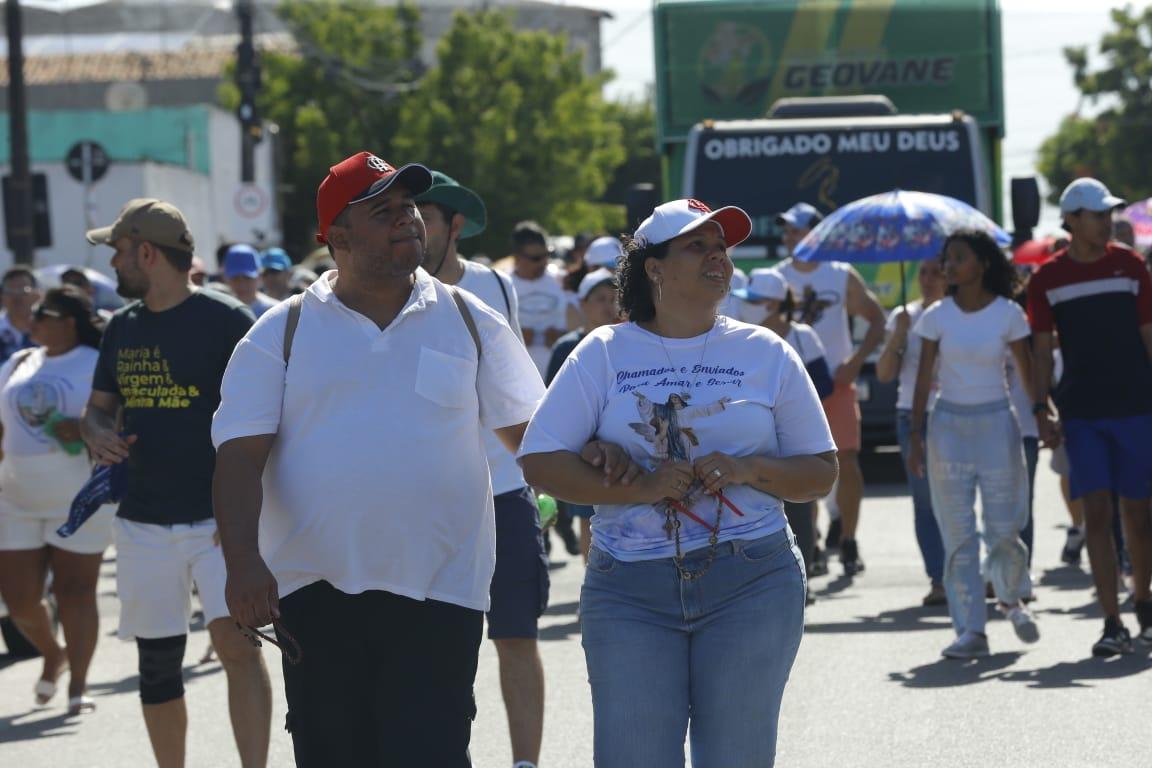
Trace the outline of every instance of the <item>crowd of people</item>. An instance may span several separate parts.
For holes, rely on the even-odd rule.
[[[837,550],[846,577],[861,577],[861,428],[855,381],[872,358],[881,381],[898,381],[897,429],[928,588],[923,605],[947,605],[955,634],[942,656],[965,660],[989,654],[986,599],[994,599],[1021,642],[1038,642],[1042,630],[1031,611],[1032,495],[1040,444],[1051,446],[1072,517],[1062,559],[1075,563],[1086,546],[1105,626],[1091,653],[1103,657],[1133,650],[1117,587],[1128,579],[1141,640],[1152,644],[1152,445],[1152,281],[1140,257],[1114,239],[1112,213],[1124,203],[1092,178],[1072,183],[1060,201],[1069,241],[1033,274],[1020,271],[987,232],[959,230],[919,272],[920,298],[887,314],[851,265],[794,259],[742,274],[727,253],[752,233],[746,212],[682,199],[661,204],[626,237],[580,235],[562,260],[544,228],[525,220],[510,233],[511,255],[493,264],[462,257],[459,244],[487,228],[484,200],[445,173],[360,152],[334,165],[316,193],[320,251],[298,265],[281,249],[229,243],[218,251],[219,276],[203,268],[183,213],[165,200],[130,200],[112,225],[88,232],[89,243],[108,245],[123,309],[101,313],[84,270],[64,270],[58,286],[44,291],[37,273],[17,266],[0,278],[0,426],[0,593],[15,623],[44,658],[32,701],[48,706],[66,675],[69,714],[95,711],[85,680],[99,637],[95,589],[104,550],[116,543],[120,637],[136,642],[143,718],[158,766],[183,766],[187,725],[182,668],[195,592],[228,683],[230,717],[242,766],[267,764],[272,692],[259,638],[281,648],[289,730],[298,766],[414,764],[466,767],[475,704],[472,691],[485,624],[496,651],[515,768],[535,768],[543,742],[545,685],[537,628],[549,599],[549,533],[541,524],[537,493],[560,500],[558,535],[586,565],[579,612],[593,707],[597,766],[680,765],[688,737],[694,766],[771,765],[784,689],[801,641],[810,580],[828,574],[827,552]],[[72,533],[63,524],[94,466],[118,468],[118,507],[105,506]],[[818,209],[800,202],[777,219],[789,252],[821,221]],[[58,643],[44,599],[50,584],[66,643]],[[851,322],[868,324],[862,342],[852,342]],[[831,513],[821,534],[819,502]]]

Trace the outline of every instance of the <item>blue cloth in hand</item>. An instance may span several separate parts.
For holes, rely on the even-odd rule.
[[[76,532],[102,505],[119,502],[123,498],[126,481],[126,469],[123,463],[106,466],[98,466],[94,468],[90,478],[77,494],[71,506],[68,520],[57,529],[57,534],[65,538]]]

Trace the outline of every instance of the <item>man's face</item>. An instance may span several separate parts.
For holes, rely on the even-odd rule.
[[[790,255],[802,239],[811,231],[810,228],[805,228],[786,223],[783,227],[782,240],[787,249]]]
[[[286,296],[290,291],[289,285],[291,274],[289,270],[276,270],[268,269],[263,272],[261,278],[262,289],[271,296],[279,298]]]
[[[234,293],[237,299],[246,304],[250,304],[256,297],[259,282],[258,278],[252,277],[245,275],[238,275],[234,276],[227,276],[225,280]]]
[[[344,229],[348,246],[337,250],[347,250],[351,271],[362,278],[392,278],[411,275],[423,261],[426,248],[426,230],[418,209],[409,190],[399,184],[395,184],[386,191],[368,200],[351,205],[346,209],[347,225],[336,229]]]
[[[41,296],[40,292],[33,284],[30,278],[25,275],[13,275],[2,285],[2,304],[5,311],[10,316],[22,318],[28,317],[34,304],[39,301]]]
[[[450,245],[451,229],[451,220],[444,215],[444,210],[434,203],[420,203],[417,208],[423,220],[426,234],[425,258],[423,266],[430,272],[437,270],[443,263]]]
[[[1066,215],[1065,220],[1068,230],[1072,233],[1072,241],[1079,241],[1086,245],[1097,249],[1106,247],[1112,236],[1112,211],[1091,211],[1085,209]]]
[[[533,280],[542,277],[546,271],[550,254],[546,246],[540,243],[533,242],[520,245],[515,254],[514,268],[517,275],[524,279]]]
[[[113,243],[114,253],[111,261],[111,265],[115,272],[118,280],[117,293],[123,297],[131,299],[140,299],[146,295],[150,287],[150,281],[147,274],[142,270],[139,263],[140,250],[144,245],[125,237],[117,240]]]

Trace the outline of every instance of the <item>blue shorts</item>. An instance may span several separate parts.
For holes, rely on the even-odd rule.
[[[1072,498],[1077,499],[1096,491],[1109,491],[1130,499],[1146,499],[1152,496],[1152,432],[1152,414],[1121,418],[1087,419],[1066,419],[1063,424],[1066,448],[1070,467],[1070,489]]]
[[[526,488],[495,495],[496,545],[496,565],[490,589],[491,606],[487,615],[489,639],[537,638],[538,634],[538,620],[547,606],[550,586],[547,556],[545,552],[538,510],[532,490]]]

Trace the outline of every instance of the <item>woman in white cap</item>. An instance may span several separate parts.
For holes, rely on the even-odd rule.
[[[820,398],[831,394],[834,384],[823,344],[814,330],[806,324],[794,322],[795,298],[783,275],[777,270],[769,268],[752,269],[745,288],[733,289],[732,293],[739,301],[739,320],[767,328],[785,340],[799,354]],[[785,501],[785,511],[789,524],[795,534],[809,577],[814,576],[815,532],[814,527],[815,501],[797,502]],[[807,602],[815,602],[810,593]]]
[[[746,212],[732,206],[714,211],[696,200],[678,200],[658,206],[629,240],[618,277],[621,308],[630,321],[595,329],[578,345],[556,377],[529,425],[519,456],[529,483],[567,501],[595,505],[591,548],[581,598],[581,627],[593,698],[595,763],[602,768],[683,765],[685,733],[689,731],[693,766],[773,765],[781,698],[802,636],[805,584],[802,558],[787,527],[781,499],[807,501],[826,495],[836,477],[835,447],[816,392],[797,354],[774,333],[715,314],[727,293],[733,267],[726,249],[748,238],[752,224]],[[603,472],[583,462],[578,452],[592,439],[618,444],[642,470],[630,483],[605,484]]]

